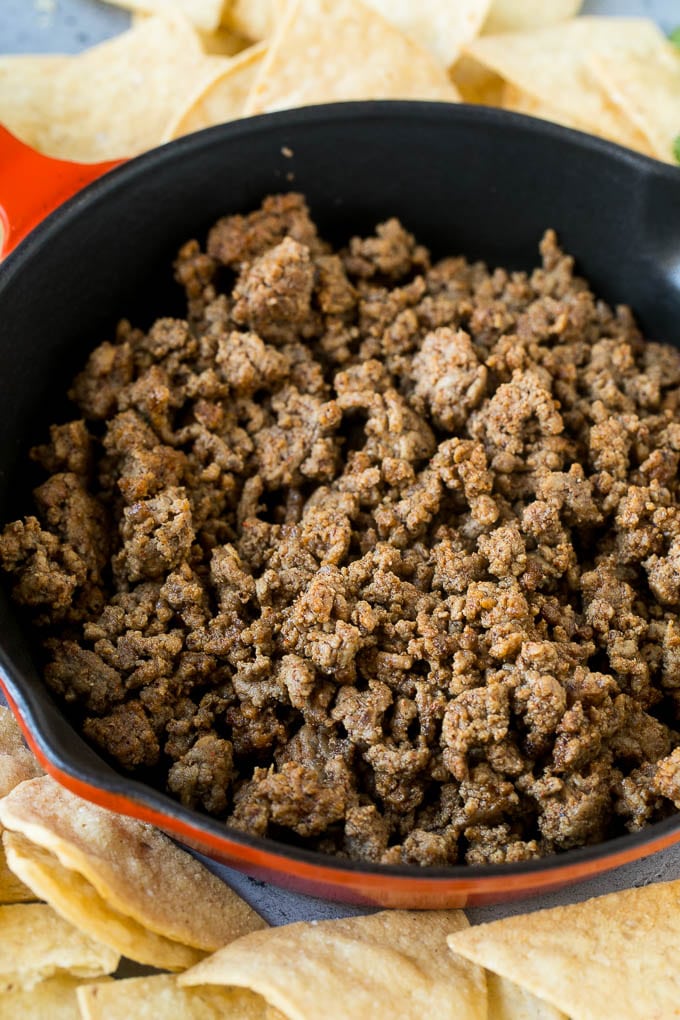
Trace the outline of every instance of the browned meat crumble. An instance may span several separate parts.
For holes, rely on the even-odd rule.
[[[394,219],[336,253],[320,240],[301,195],[269,197],[255,213],[223,219],[211,229],[205,252],[195,240],[182,247],[174,270],[188,297],[188,320],[159,319],[146,334],[122,321],[115,339],[96,348],[70,390],[79,418],[51,428],[50,441],[32,452],[48,477],[35,491],[35,515],[7,525],[0,539],[0,562],[43,637],[46,682],[90,740],[123,768],[164,786],[185,805],[214,814],[235,828],[360,860],[428,865],[511,862],[589,844],[661,819],[680,806],[680,352],[642,338],[627,307],[611,309],[593,295],[549,230],[541,242],[542,265],[526,275],[452,257],[432,264],[428,252]]]

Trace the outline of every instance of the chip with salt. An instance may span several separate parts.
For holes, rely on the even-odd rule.
[[[449,67],[461,52],[462,47],[478,35],[489,10],[491,0],[418,0],[362,0],[366,5],[374,10],[433,54],[443,66]]]
[[[223,12],[228,0],[107,0],[107,2],[134,12],[165,15],[174,11],[183,15],[197,27],[209,32],[216,30],[221,25]]]
[[[203,79],[214,74],[216,57],[209,57],[203,52],[197,32],[179,15],[145,18],[127,32],[77,55],[43,66],[43,58],[5,58],[0,65],[0,120],[23,141],[54,157],[86,162],[127,157],[146,150],[160,143],[168,124],[189,92],[195,90]]]
[[[61,916],[79,930],[131,960],[161,969],[174,970],[184,969],[198,962],[204,956],[203,952],[170,940],[146,929],[136,921],[111,908],[86,879],[61,865],[55,856],[16,833],[4,832],[3,841],[9,867],[40,898],[44,900]]]
[[[195,131],[232,120],[241,116],[247,99],[266,51],[266,44],[257,44],[230,60],[228,67],[222,70],[196,94],[191,97],[179,112],[176,119],[168,127],[164,140],[170,140]]]
[[[276,29],[246,105],[245,113],[250,114],[340,100],[394,98],[429,99],[456,101],[458,95],[445,70],[430,54],[378,15],[356,0],[291,0]]]
[[[483,971],[446,952],[446,935],[451,929],[468,927],[462,911],[411,912],[394,910],[367,916],[315,923],[303,922],[252,934],[231,944],[178,977],[179,984],[187,986],[210,984],[244,987],[258,993],[283,1014],[302,1020],[347,1020],[372,1020],[377,1015],[398,1017],[402,1020],[420,1020],[428,1015],[443,1020],[484,1020],[487,1016],[485,977]]]
[[[0,990],[2,994],[17,987],[30,989],[42,980],[64,974],[87,978],[109,974],[116,970],[119,960],[119,954],[83,934],[62,918],[48,904],[37,904],[0,905]]]
[[[266,922],[243,900],[199,862],[155,828],[138,820],[115,814],[81,799],[56,783],[47,775],[20,785],[0,802],[0,822],[8,829],[19,832],[29,840],[54,854],[64,867],[78,872],[88,880],[111,908],[133,919],[151,931],[180,943],[210,952],[247,933],[266,927]]]
[[[65,867],[78,871],[114,909],[131,917],[152,931],[181,943],[211,952],[243,934],[265,927],[265,922],[222,881],[156,829],[140,821],[115,814],[82,800],[45,776],[23,784],[0,802],[0,819],[7,828],[17,831],[54,854]]]
[[[582,0],[493,0],[483,31],[488,34],[536,28],[562,21],[574,17],[582,7]]]
[[[10,991],[4,991],[0,997],[0,1020],[76,1020],[82,1020],[77,997],[77,988],[87,987],[88,983],[68,976],[58,976],[40,982],[30,989],[16,988]],[[104,987],[104,983],[113,984],[112,979],[101,977],[97,979],[98,986]],[[133,1014],[127,1014],[129,1020]]]
[[[680,135],[680,50],[669,44],[662,43],[644,55],[622,55],[612,52],[591,55],[588,65],[610,98],[635,124],[648,140],[654,153],[659,159],[674,163],[680,161],[680,153],[674,153],[674,142]]]
[[[133,978],[109,983],[84,985],[77,994],[83,1020],[157,1020],[162,1017],[171,1020],[219,1020],[231,1017],[235,1020],[269,1020],[271,1015],[264,1000],[259,996],[242,989],[226,989],[211,987],[181,988],[172,975],[155,975],[147,977]]]
[[[680,935],[680,881],[635,888],[567,906],[517,916],[455,932],[447,940],[455,953],[516,983],[576,1020],[635,1020],[677,1016],[680,1000],[680,972],[673,958]]]
[[[561,24],[532,31],[481,37],[470,43],[466,50],[468,54],[518,88],[556,110],[608,138],[633,148],[646,144],[637,128],[611,101],[599,85],[588,65],[589,55],[615,48],[622,54],[643,53],[654,47],[663,36],[654,22],[640,18],[582,17]]]

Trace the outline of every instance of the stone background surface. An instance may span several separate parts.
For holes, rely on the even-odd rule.
[[[130,17],[123,11],[98,0],[0,0],[0,54],[38,52],[71,53],[90,46],[125,29]],[[471,923],[478,923],[526,911],[568,903],[633,886],[680,878],[680,845],[560,891],[506,904],[467,910]],[[217,865],[203,858],[209,867],[221,875],[273,925],[301,920],[324,919],[362,912],[361,910],[305,897],[271,886]],[[627,16],[642,15],[653,17],[666,32],[680,23],[680,0],[586,0],[583,13]]]

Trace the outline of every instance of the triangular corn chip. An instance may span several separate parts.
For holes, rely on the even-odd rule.
[[[598,84],[588,65],[589,56],[613,48],[624,54],[643,53],[655,45],[662,36],[654,22],[639,18],[583,17],[561,24],[527,32],[480,37],[468,45],[466,52],[512,84],[575,121],[620,144],[635,148],[645,145],[638,130],[611,101]]]
[[[636,55],[611,53],[593,54],[589,60],[589,67],[611,99],[624,114],[628,116],[649,141],[654,153],[659,159],[674,163],[680,160],[674,153],[674,142],[680,135],[680,49],[664,43],[644,55]]]
[[[256,992],[292,1020],[347,1020],[372,1020],[379,1016],[397,1016],[402,1020],[420,1020],[429,1016],[442,1020],[486,1020],[486,982],[482,971],[451,955],[446,959],[446,933],[452,928],[468,927],[462,911],[412,912],[394,910],[371,915],[316,923],[297,923],[246,936],[198,964],[177,979],[181,985],[217,984],[244,987]]]
[[[566,1013],[573,1020],[649,1020],[680,1016],[680,975],[677,946],[680,935],[680,881],[635,888],[575,904],[513,917],[450,934],[448,944],[455,953],[516,983]]]
[[[132,918],[151,931],[180,943],[211,952],[235,938],[266,926],[262,918],[223,882],[159,831],[146,823],[110,812],[75,796],[46,776],[21,785],[0,802],[0,820],[6,828],[18,832],[55,855],[64,867],[78,872],[92,884],[103,899],[115,910]]]
[[[291,0],[273,36],[245,109],[248,114],[342,100],[393,98],[456,100],[457,94],[444,69],[431,55],[358,0]]]
[[[45,900],[62,917],[79,930],[131,960],[161,969],[174,970],[184,969],[198,962],[203,956],[202,952],[149,931],[137,922],[110,907],[89,882],[76,872],[62,866],[55,856],[16,833],[5,832],[3,842],[10,867],[40,898]]]
[[[491,0],[418,0],[363,0],[366,4],[433,54],[443,66],[448,67],[460,54],[462,47],[478,35],[489,10]]]
[[[156,975],[148,977],[132,978],[111,983],[83,985],[77,996],[83,1020],[186,1020],[269,1020],[270,1015],[263,998],[241,989],[203,988],[180,988],[172,975]]]
[[[536,28],[566,20],[576,15],[582,6],[582,0],[493,0],[483,31],[487,34],[517,31]]]

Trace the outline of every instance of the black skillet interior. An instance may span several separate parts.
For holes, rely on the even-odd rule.
[[[97,182],[48,219],[0,269],[0,523],[26,512],[32,479],[25,455],[30,444],[44,437],[49,422],[65,419],[68,412],[62,395],[88,349],[107,338],[121,315],[144,327],[159,314],[182,314],[182,304],[169,267],[180,243],[193,236],[203,238],[207,227],[220,215],[254,209],[268,193],[292,189],[304,192],[323,234],[333,241],[368,232],[381,220],[395,214],[437,255],[461,253],[514,269],[536,265],[538,242],[545,228],[552,226],[596,291],[608,301],[630,303],[648,337],[680,344],[680,171],[579,133],[500,111],[460,105],[391,102],[344,104],[281,113],[211,129],[150,152]],[[199,817],[164,796],[116,774],[76,734],[52,702],[38,675],[31,641],[0,590],[0,668],[45,754],[63,771],[114,792],[124,792],[176,816],[199,822]],[[220,824],[201,816],[199,824],[218,833]]]

